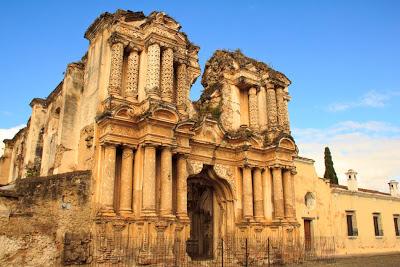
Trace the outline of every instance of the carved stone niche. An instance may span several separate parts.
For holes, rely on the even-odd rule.
[[[90,247],[91,237],[90,233],[74,233],[66,232],[64,238],[64,244],[63,261],[64,265],[75,265],[86,264],[91,262],[92,258],[90,254]]]
[[[236,186],[235,181],[233,168],[231,166],[220,164],[215,164],[213,168],[216,174],[221,178],[227,181],[231,188],[233,192],[232,192],[235,197],[236,195]]]

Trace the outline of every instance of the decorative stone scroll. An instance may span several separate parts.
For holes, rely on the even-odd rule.
[[[203,162],[194,160],[188,160],[188,169],[189,175],[194,175],[198,174],[202,171],[203,167]]]

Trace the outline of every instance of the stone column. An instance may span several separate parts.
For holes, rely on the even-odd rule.
[[[148,95],[148,96],[159,99],[160,71],[160,48],[159,44],[155,43],[153,43],[148,46],[147,53],[147,64],[146,87],[146,91]]]
[[[253,87],[249,89],[249,120],[250,128],[254,130],[258,130],[259,128],[258,106],[257,91],[257,89]]]
[[[113,95],[112,96],[121,94],[122,77],[123,57],[124,50],[124,46],[121,42],[115,41],[113,41],[111,45],[111,66],[109,83],[109,87],[108,89],[109,95]]]
[[[272,221],[272,209],[273,211],[272,202],[272,177],[271,170],[267,167],[263,173],[263,201],[264,215],[266,220],[268,221]]]
[[[122,154],[121,174],[120,193],[120,213],[132,213],[132,206],[133,186],[133,161],[134,153],[132,148],[128,147],[124,147]]]
[[[270,83],[267,83],[267,107],[268,115],[268,129],[269,131],[274,130],[277,128],[277,105],[275,92],[274,85]]]
[[[263,186],[262,182],[261,169],[259,168],[255,168],[253,172],[253,183],[254,203],[254,216],[256,221],[258,221],[262,220],[264,216],[263,203],[263,190],[262,186]]]
[[[283,219],[284,215],[284,208],[283,195],[282,176],[282,172],[281,168],[275,167],[274,167],[272,171],[273,177],[273,194],[274,214],[274,219]]]
[[[130,101],[132,101],[137,100],[138,92],[138,85],[139,63],[139,50],[136,48],[132,48],[130,53],[128,57],[127,68],[126,88],[125,93],[126,98]]]
[[[277,111],[278,115],[278,124],[280,129],[284,129],[285,121],[285,114],[284,99],[284,95],[283,88],[281,87],[277,87],[276,92]]]
[[[245,220],[252,220],[253,216],[253,204],[252,179],[251,168],[247,166],[243,168],[243,216]]]
[[[176,197],[177,203],[177,215],[180,220],[187,221],[189,220],[187,212],[187,179],[188,175],[187,170],[187,156],[182,154],[179,154],[177,160],[177,199]]]
[[[161,151],[161,192],[160,211],[160,215],[164,217],[172,217],[172,153],[170,147],[163,147]]]
[[[173,92],[173,74],[174,76],[173,67],[173,49],[171,48],[167,48],[162,52],[161,67],[161,96],[162,100],[169,102],[172,102]]]
[[[293,203],[294,198],[293,185],[293,178],[291,174],[291,172],[292,171],[284,169],[286,170],[283,170],[283,182],[284,196],[284,200],[285,218],[292,219],[294,218],[294,204],[296,203]]]
[[[105,144],[104,149],[103,175],[102,180],[102,190],[101,195],[102,209],[102,213],[111,215],[115,214],[114,207],[114,188],[115,184],[116,164],[116,146],[112,144]]]
[[[188,97],[188,90],[187,71],[186,64],[181,62],[178,66],[177,71],[177,106],[178,110],[182,113],[186,113],[186,101]]]
[[[290,124],[289,115],[288,104],[290,100],[290,97],[286,91],[288,90],[285,90],[284,95],[284,126],[284,130],[286,133],[290,133]]]
[[[150,144],[146,144],[144,148],[144,160],[143,183],[143,205],[142,212],[143,216],[150,217],[156,216],[156,147]]]

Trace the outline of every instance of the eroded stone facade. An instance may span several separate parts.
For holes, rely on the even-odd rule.
[[[79,62],[69,64],[63,80],[46,99],[35,99],[31,101],[32,114],[28,124],[11,140],[5,140],[5,152],[0,161],[0,182],[6,184],[34,176],[45,176],[87,170],[91,171],[90,203],[91,221],[88,232],[106,240],[110,235],[120,237],[134,236],[138,239],[139,262],[148,265],[159,248],[148,240],[167,240],[181,244],[170,251],[177,257],[186,253],[213,257],[220,239],[235,237],[263,237],[272,236],[290,240],[299,237],[299,222],[296,210],[295,184],[297,148],[290,131],[288,104],[290,97],[288,93],[289,79],[266,64],[247,57],[239,51],[217,50],[207,63],[202,78],[204,89],[199,101],[191,102],[189,98],[190,87],[201,74],[197,54],[199,50],[180,29],[180,24],[163,12],[154,12],[147,16],[140,12],[118,10],[115,14],[104,13],[89,27],[84,36],[90,41],[87,53]],[[81,244],[80,252],[86,253],[87,233],[69,233],[64,239],[64,252],[71,257],[64,263],[77,263],[85,257],[72,251],[75,244]],[[103,263],[115,259],[111,243],[104,241],[102,249],[107,252],[98,259]],[[199,248],[199,243],[206,244],[208,253]],[[204,219],[208,220],[208,224],[199,222]]]

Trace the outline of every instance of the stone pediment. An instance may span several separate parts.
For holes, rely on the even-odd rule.
[[[199,141],[204,143],[219,144],[223,141],[225,134],[225,133],[217,122],[213,120],[205,118],[200,125],[195,128],[194,130],[195,134],[193,138],[194,140]]]

